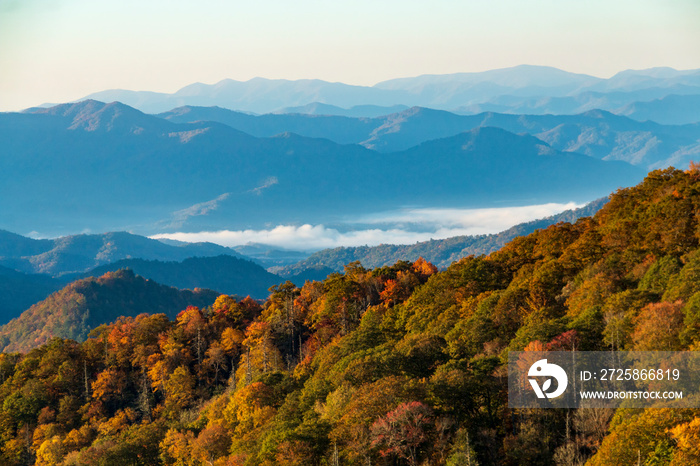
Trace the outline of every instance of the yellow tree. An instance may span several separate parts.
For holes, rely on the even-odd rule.
[[[681,312],[682,304],[681,300],[674,303],[663,302],[661,303],[652,303],[644,307],[636,319],[634,331],[632,335],[635,350],[640,351],[676,351],[681,349],[681,345],[679,336],[680,332],[683,328],[683,313]]]
[[[695,417],[692,421],[677,425],[669,431],[676,442],[677,449],[670,466],[679,466],[695,464],[700,464],[700,417]]]
[[[165,408],[168,413],[175,413],[190,406],[194,398],[194,379],[186,366],[180,366],[174,371],[165,384],[166,393]]]

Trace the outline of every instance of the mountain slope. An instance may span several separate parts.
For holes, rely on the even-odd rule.
[[[623,162],[607,162],[602,165],[600,161],[580,154],[559,152],[532,136],[514,134],[499,128],[481,127],[455,136],[426,142],[405,151],[387,155],[386,160],[411,167],[410,175],[404,176],[400,182],[409,182],[414,195],[429,198],[439,196],[455,204],[467,189],[471,198],[485,202],[490,198],[517,200],[534,204],[546,197],[552,198],[564,190],[579,193],[581,199],[597,198],[598,186],[611,186],[618,180],[626,179],[631,184],[640,179],[640,171]],[[428,185],[420,181],[440,177],[440,183]],[[586,182],[573,174],[586,174]],[[388,178],[392,182],[399,183],[399,179]]]
[[[521,65],[513,67],[480,72],[439,75],[426,75],[409,78],[401,78],[380,82],[374,86],[381,89],[405,91],[424,98],[428,97],[446,106],[457,102],[489,97],[500,94],[525,95],[566,95],[597,84],[604,80],[588,75],[571,73],[551,67],[526,65]]]
[[[116,272],[110,272],[98,278],[89,278],[77,281],[56,292],[41,302],[34,305],[15,319],[0,327],[0,346],[3,352],[26,351],[45,343],[55,337],[74,339],[80,341],[85,339],[90,330],[102,324],[112,322],[121,316],[135,316],[142,313],[165,313],[171,319],[188,306],[204,306],[211,305],[219,294],[209,290],[179,290],[158,284],[135,275],[129,269]]]
[[[234,250],[256,262],[266,268],[274,266],[287,265],[295,263],[308,257],[310,252],[290,250],[264,244],[248,243],[244,245],[233,247]]]
[[[692,158],[692,153],[697,153],[700,140],[700,124],[677,126],[663,125],[653,122],[640,122],[608,112],[596,110],[576,115],[513,115],[494,113],[483,113],[471,116],[462,116],[447,112],[420,108],[414,108],[403,112],[385,117],[382,125],[375,128],[363,145],[383,152],[404,149],[430,139],[446,136],[478,127],[489,126],[498,127],[514,133],[527,133],[539,138],[560,151],[581,153],[604,160],[620,160],[650,169],[665,168],[673,164],[684,168]]]
[[[0,229],[0,258],[29,256],[43,253],[48,251],[54,247],[53,241],[46,239],[36,239],[30,238],[4,230]]]

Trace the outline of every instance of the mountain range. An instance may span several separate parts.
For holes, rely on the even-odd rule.
[[[575,114],[595,109],[625,112],[633,116],[626,107],[637,102],[646,102],[671,96],[700,95],[700,70],[688,70],[680,71],[669,68],[655,68],[644,70],[626,70],[606,79],[566,72],[552,67],[521,65],[516,67],[473,73],[459,73],[443,75],[429,75],[385,81],[372,86],[355,86],[318,80],[274,80],[256,78],[243,82],[227,79],[211,85],[198,83],[187,86],[172,94],[118,90],[108,90],[92,94],[84,98],[105,101],[119,101],[149,113],[159,113],[181,106],[219,106],[246,112],[262,113],[281,112],[318,113],[318,108],[326,108],[335,115],[375,117],[381,110],[376,107],[387,107],[386,113],[395,113],[397,104],[408,107],[419,106],[470,113],[492,111],[506,113],[555,114]],[[687,123],[699,121],[691,118],[673,123]]]
[[[577,115],[514,115],[488,112],[475,115],[460,115],[446,111],[415,107],[400,112],[373,118],[350,118],[346,117],[292,114],[269,114],[257,116],[215,107],[182,107],[157,115],[167,120],[179,123],[192,123],[200,121],[216,121],[258,137],[269,137],[286,131],[309,137],[323,137],[341,144],[357,144],[381,152],[401,151],[430,140],[452,136],[461,132],[487,126],[498,127],[517,134],[526,133],[534,136],[560,151],[581,153],[604,160],[620,160],[649,169],[664,168],[671,165],[686,166],[690,160],[700,156],[700,123],[681,125],[663,125],[650,121],[643,122],[599,110],[593,110]]]
[[[145,260],[180,261],[192,257],[207,257],[225,255],[241,258],[241,254],[232,249],[210,243],[192,243],[166,244],[160,241],[125,232],[114,232],[102,234],[85,234],[65,236],[53,239],[33,239],[0,229],[0,265],[22,272],[36,274],[45,274],[55,277],[73,274],[80,274],[100,266],[131,258],[137,258]]]
[[[627,105],[619,110],[617,113],[640,121],[647,121],[652,120],[664,124],[675,125],[679,125],[690,122],[696,122],[700,121],[700,95],[677,95],[673,94],[646,102],[635,102]]]
[[[398,209],[404,206],[427,207],[468,207],[560,201],[588,201],[640,180],[646,172],[623,162],[605,162],[581,154],[558,151],[534,136],[514,134],[495,127],[482,127],[425,142],[405,150],[380,153],[356,144],[339,144],[327,139],[304,137],[288,132],[272,137],[256,137],[218,122],[174,123],[119,103],[88,101],[21,113],[0,113],[0,138],[4,144],[0,159],[0,197],[11,200],[0,206],[3,228],[15,231],[37,231],[49,237],[87,229],[101,231],[129,230],[149,234],[166,231],[190,231],[261,228],[281,224],[331,224],[353,216]]]

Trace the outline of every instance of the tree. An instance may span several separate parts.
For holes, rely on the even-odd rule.
[[[683,315],[681,311],[682,304],[681,300],[674,303],[663,302],[661,303],[652,303],[644,307],[637,318],[634,332],[632,336],[635,350],[640,351],[676,351],[681,349],[679,334],[683,326]]]
[[[166,409],[171,412],[180,410],[188,407],[194,399],[194,381],[192,376],[186,366],[179,366],[168,379],[166,383]]]
[[[421,446],[427,442],[432,425],[433,419],[432,409],[420,402],[414,401],[413,402],[403,403],[393,410],[375,421],[371,426],[372,445],[380,447],[382,456],[395,455],[407,461],[409,465],[413,466],[417,465]]]
[[[671,429],[670,432],[676,443],[677,447],[677,451],[671,463],[672,466],[680,466],[688,464],[700,464],[700,417],[695,417],[692,421],[680,424]]]
[[[431,263],[427,261],[422,257],[420,257],[413,263],[412,268],[415,273],[418,274],[422,281],[424,282],[432,275],[438,272],[437,267]]]

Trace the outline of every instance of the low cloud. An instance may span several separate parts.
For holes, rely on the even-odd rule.
[[[562,211],[578,207],[575,203],[484,209],[421,209],[405,210],[363,217],[346,223],[342,228],[333,228],[322,225],[305,224],[300,226],[280,225],[270,229],[233,231],[229,230],[189,233],[178,232],[155,235],[155,239],[172,239],[189,242],[198,242],[205,241],[232,247],[252,242],[299,250],[317,250],[342,246],[372,246],[382,244],[411,244],[432,239],[442,239],[455,236],[497,233],[517,224],[553,215]],[[352,227],[353,223],[365,225],[364,227]]]
[[[550,216],[566,210],[578,208],[582,205],[571,202],[566,204],[554,203],[514,207],[469,209],[440,209],[436,208],[410,209],[405,209],[368,215],[357,219],[356,223],[383,225],[388,224],[414,226],[420,225],[431,226],[435,229],[446,228],[457,228],[470,232],[465,234],[480,234],[497,233],[517,224]]]

